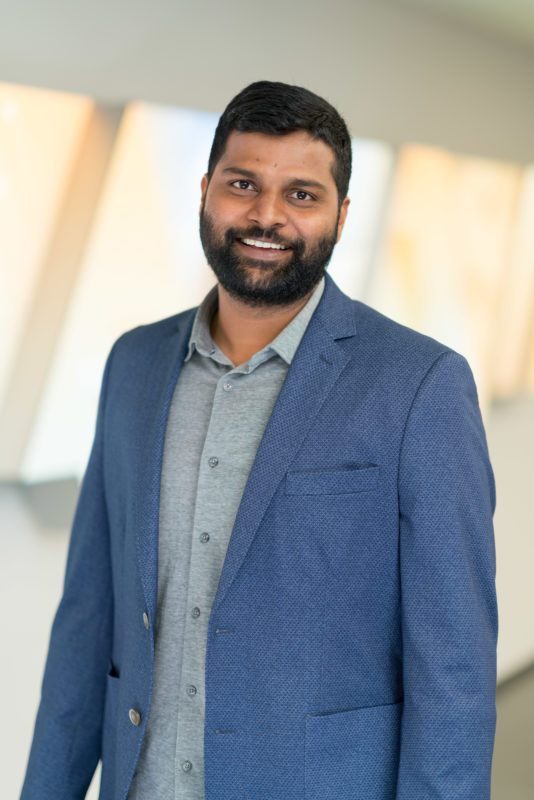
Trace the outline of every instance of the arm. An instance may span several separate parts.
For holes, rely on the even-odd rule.
[[[495,702],[497,615],[494,584],[495,564],[492,519],[495,503],[494,483],[472,375],[465,359],[449,351],[435,361],[419,387],[408,418],[401,450],[399,481],[404,703],[397,800],[489,800],[491,763],[495,722]]]
[[[42,695],[21,800],[73,800],[84,797],[100,756],[102,719],[105,695],[105,685],[111,649],[113,603],[108,525],[103,470],[103,449],[106,388],[112,355],[110,355],[105,369],[99,405],[94,443],[81,490],[71,534],[63,595],[54,620],[42,688]]]

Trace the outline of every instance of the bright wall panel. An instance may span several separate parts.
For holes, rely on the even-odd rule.
[[[490,348],[491,356],[488,360],[488,378],[491,395],[496,399],[509,399],[529,389],[528,371],[532,369],[534,376],[534,165],[524,171],[506,267],[499,293],[499,300]],[[534,390],[534,384],[529,388]]]
[[[85,97],[0,83],[0,408],[24,331],[25,322],[32,303],[65,190],[71,176],[72,167],[94,103]]]
[[[85,256],[23,465],[23,479],[31,481],[83,474],[91,442],[99,386],[106,356],[114,340],[125,330],[178,312],[198,303],[215,280],[205,262],[198,234],[198,219],[201,177],[206,169],[209,150],[217,119],[215,115],[135,103],[126,110],[118,136],[108,175]]]
[[[341,238],[334,251],[328,271],[340,288],[352,298],[363,299],[370,276],[370,272],[376,253],[394,161],[393,149],[387,144],[375,141],[355,138],[352,142],[353,156],[353,169],[348,194],[351,201]]]
[[[493,334],[503,283],[508,273],[510,239],[520,188],[521,172],[517,166],[468,157],[461,157],[445,151],[419,146],[408,146],[401,149],[395,176],[382,251],[374,271],[369,296],[372,305],[401,322],[446,343],[467,357],[475,374],[482,405],[486,408],[489,397],[488,373],[492,355]]]

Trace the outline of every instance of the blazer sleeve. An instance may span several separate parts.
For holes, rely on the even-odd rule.
[[[464,358],[451,351],[442,354],[428,371],[415,396],[406,425],[401,451],[399,477],[401,598],[404,698],[397,800],[489,800],[491,764],[495,723],[497,613],[495,591],[495,557],[492,521],[495,504],[495,487],[472,373]]]
[[[108,523],[103,470],[103,450],[105,419],[106,392],[113,353],[113,349],[107,361],[101,390],[94,443],[81,489],[70,538],[63,595],[54,620],[42,687],[42,692],[21,800],[75,800],[85,795],[101,753],[101,735],[106,683],[111,648],[113,603]]]

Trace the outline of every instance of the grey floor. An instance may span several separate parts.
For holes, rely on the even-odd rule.
[[[68,526],[76,496],[76,487],[71,482],[60,485],[23,490],[12,487],[0,486],[0,584],[3,631],[3,641],[11,643],[0,658],[0,686],[9,687],[2,700],[2,711],[5,724],[0,727],[0,753],[9,754],[0,775],[0,797],[18,798],[24,771],[39,694],[39,688],[51,622],[60,594],[68,537]],[[528,671],[499,687],[497,698],[498,720],[493,769],[493,800],[534,800],[534,668]],[[97,796],[98,774],[88,795],[88,800]]]

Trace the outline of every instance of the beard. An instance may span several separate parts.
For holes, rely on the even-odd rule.
[[[222,237],[217,234],[212,219],[202,207],[200,217],[200,237],[207,261],[220,283],[230,296],[250,306],[289,306],[309,294],[324,275],[336,241],[337,221],[331,234],[319,240],[310,248],[302,238],[291,241],[284,240],[272,229],[251,228],[247,230],[228,228]],[[263,261],[236,253],[236,239],[264,238],[274,243],[291,248],[291,256],[286,260],[282,250],[281,263]],[[249,267],[254,267],[254,275],[250,274]]]

